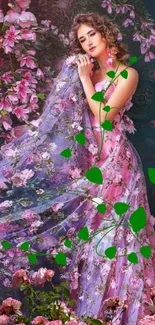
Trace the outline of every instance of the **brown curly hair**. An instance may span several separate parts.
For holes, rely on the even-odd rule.
[[[119,29],[117,25],[111,22],[107,17],[99,15],[98,13],[90,12],[89,13],[85,13],[79,14],[74,17],[73,22],[71,28],[71,32],[69,33],[70,45],[70,55],[81,53],[84,54],[85,52],[82,48],[82,47],[77,37],[77,31],[81,24],[86,24],[92,27],[101,32],[101,33],[105,38],[107,40],[108,46],[109,48],[114,47],[113,46],[117,48],[118,52],[115,57],[122,63],[127,64],[129,57],[128,49],[127,45],[119,41],[118,38]]]

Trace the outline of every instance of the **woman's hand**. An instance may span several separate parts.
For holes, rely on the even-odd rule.
[[[82,55],[84,54],[79,54],[77,59],[76,62],[78,66],[78,71],[80,80],[87,78],[90,78],[92,75],[92,69],[94,65],[93,64],[90,60],[89,56],[86,54]]]

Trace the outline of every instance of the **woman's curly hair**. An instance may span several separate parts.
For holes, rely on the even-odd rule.
[[[86,24],[92,27],[101,32],[101,33],[105,38],[107,40],[108,46],[109,48],[114,47],[113,46],[117,48],[118,52],[115,57],[122,63],[127,64],[129,57],[128,49],[127,45],[123,43],[118,40],[119,29],[117,25],[111,22],[108,18],[97,13],[91,12],[88,13],[85,13],[79,14],[74,17],[73,22],[71,28],[71,32],[69,33],[70,45],[70,53],[71,55],[80,53],[84,54],[85,52],[82,48],[82,47],[77,37],[77,31],[81,24]]]

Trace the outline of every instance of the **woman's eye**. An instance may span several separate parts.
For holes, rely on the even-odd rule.
[[[90,36],[94,36],[95,35],[95,31],[94,33],[90,34]],[[80,42],[82,43],[86,40],[82,40]]]
[[[95,35],[95,31],[94,33],[90,34],[90,36],[91,36]]]

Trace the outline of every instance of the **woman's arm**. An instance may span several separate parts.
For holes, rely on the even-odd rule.
[[[126,79],[120,76],[117,84],[114,91],[113,92],[109,99],[106,103],[106,106],[114,107],[116,108],[109,111],[111,112],[106,113],[105,111],[101,110],[101,125],[104,121],[106,115],[106,119],[112,121],[118,112],[124,107],[126,103],[129,99],[135,92],[138,84],[139,76],[138,72],[133,68],[130,67],[127,69],[128,73],[128,78]],[[82,83],[83,87],[88,103],[89,106],[94,115],[97,117],[97,118],[99,122],[99,102],[95,101],[91,98],[94,94],[95,93],[95,89],[89,76],[84,76],[80,78],[80,79]],[[103,103],[102,108],[105,106]]]

